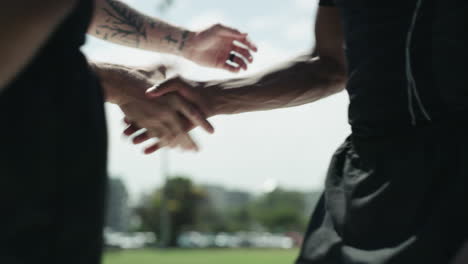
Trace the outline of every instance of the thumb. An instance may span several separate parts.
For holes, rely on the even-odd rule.
[[[147,89],[145,93],[147,97],[151,98],[155,98],[160,97],[166,94],[177,90],[178,89],[174,86],[167,85],[163,84],[157,84]]]
[[[248,34],[247,33],[243,33],[236,29],[225,26],[220,26],[220,30],[221,34],[228,37],[237,38],[246,38]]]

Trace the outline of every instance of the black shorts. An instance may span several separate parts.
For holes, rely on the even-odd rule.
[[[468,204],[468,131],[464,122],[453,120],[419,127],[390,131],[384,136],[364,137],[352,135],[346,141],[336,152],[331,162],[326,182],[326,189],[312,217],[297,264],[322,264],[348,263],[356,264],[421,263],[448,264],[467,238],[468,222],[467,210]]]

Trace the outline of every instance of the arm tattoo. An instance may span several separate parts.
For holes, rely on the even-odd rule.
[[[109,35],[105,35],[106,38],[119,38],[124,42],[135,45],[139,47],[141,39],[147,40],[146,23],[148,22],[146,18],[138,14],[120,2],[115,0],[106,0],[106,1],[110,8],[101,8],[108,16],[106,20],[107,24],[98,26],[102,29],[106,29],[110,31]],[[149,25],[151,28],[155,27],[155,23],[150,21]]]
[[[171,34],[168,34],[164,39],[170,44],[172,43],[177,44],[178,42],[178,40],[173,38]]]
[[[189,36],[189,31],[185,30],[182,34],[182,39],[181,43],[179,47],[179,49],[181,52],[184,48],[186,44],[186,42]]]

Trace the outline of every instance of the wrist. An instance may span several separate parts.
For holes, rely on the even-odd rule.
[[[204,88],[201,90],[203,94],[204,98],[207,98],[209,102],[209,106],[207,115],[210,117],[218,115],[227,115],[234,114],[240,112],[237,102],[236,97],[234,94],[234,89],[230,89],[223,83],[210,82],[205,84]]]
[[[183,30],[181,33],[181,40],[177,49],[178,53],[177,55],[178,55],[185,58],[189,60],[192,60],[194,52],[195,52],[196,48],[196,40],[199,34],[198,32],[191,31],[187,30]]]
[[[109,77],[106,70],[105,69],[105,65],[104,65],[100,63],[93,62],[89,62],[89,66],[90,68],[97,78],[101,87],[103,91],[104,97],[105,102],[116,103],[117,103],[118,99],[116,96],[116,94],[112,92],[112,88],[108,83],[108,79]]]
[[[122,105],[138,98],[145,98],[145,90],[152,85],[147,80],[147,76],[142,72],[145,70],[132,68],[121,65],[117,65],[105,63],[90,63],[90,67],[95,73],[99,79],[101,85],[104,93],[105,101],[113,104]]]

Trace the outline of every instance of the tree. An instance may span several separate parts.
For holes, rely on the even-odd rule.
[[[161,234],[160,216],[161,214],[162,194],[163,190],[167,201],[167,207],[171,222],[170,227],[171,227],[168,247],[177,247],[177,237],[184,231],[194,229],[200,210],[201,212],[206,201],[206,195],[204,191],[193,184],[191,180],[185,177],[178,177],[170,178],[164,188],[159,188],[144,198],[141,204],[136,211],[141,221],[143,231],[150,231],[156,234]]]
[[[252,223],[250,212],[248,209],[252,198],[251,194],[242,191],[228,190],[223,187],[214,185],[204,185],[203,187],[208,195],[209,200],[206,205],[206,209],[204,209],[210,213],[203,213],[202,216],[209,221],[199,220],[197,226],[198,227],[204,226],[204,228],[199,230],[207,232],[227,232],[246,231],[251,229]]]
[[[255,201],[251,209],[254,220],[266,228],[269,232],[282,232],[297,231],[302,232],[306,228],[307,218],[304,212],[306,205],[304,199],[304,194],[300,192],[283,190],[279,188],[271,192],[265,194]]]
[[[130,215],[130,211],[128,203],[128,199],[129,195],[125,185],[120,178],[111,178],[109,181],[107,199],[107,204],[106,227],[110,228],[115,231],[123,232],[128,231],[129,225]]]

